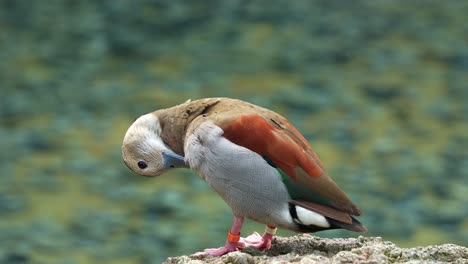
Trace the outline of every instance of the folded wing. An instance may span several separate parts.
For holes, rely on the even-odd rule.
[[[352,220],[348,214],[359,216],[361,212],[331,178],[326,172],[323,165],[304,137],[284,118],[275,114],[262,114],[249,113],[240,116],[228,123],[221,124],[225,138],[236,144],[252,150],[260,155],[279,171],[294,203],[303,205],[309,202],[307,209],[312,210],[339,221],[348,222]]]

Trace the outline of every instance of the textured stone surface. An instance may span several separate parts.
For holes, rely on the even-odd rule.
[[[315,237],[310,235],[300,235],[292,237],[277,237],[273,242],[272,248],[266,252],[259,251],[253,248],[247,248],[240,252],[234,252],[221,257],[201,256],[184,256],[168,258],[164,263],[169,264],[181,264],[188,263],[192,264],[211,263],[236,263],[241,264],[262,263],[298,263],[302,264],[323,263],[364,263],[368,264],[391,263],[468,263],[468,248],[452,244],[446,244],[422,247],[406,248],[401,248],[391,242],[384,241],[379,237],[363,237],[343,239],[331,239]]]

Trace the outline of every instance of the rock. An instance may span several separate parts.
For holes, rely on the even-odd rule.
[[[448,244],[410,248],[401,248],[391,242],[384,241],[379,237],[364,237],[341,239],[330,239],[317,237],[306,234],[290,237],[278,237],[273,240],[272,248],[267,251],[260,251],[253,248],[247,248],[239,252],[234,252],[221,257],[201,256],[190,256],[170,257],[163,263],[170,264],[179,264],[188,263],[192,264],[211,263],[298,263],[304,264],[313,263],[371,263],[375,264],[382,263],[468,263],[468,248],[452,244]]]

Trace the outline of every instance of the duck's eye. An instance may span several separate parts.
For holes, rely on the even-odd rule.
[[[148,167],[147,166],[146,162],[142,161],[139,161],[138,164],[137,164],[140,169],[144,169]]]

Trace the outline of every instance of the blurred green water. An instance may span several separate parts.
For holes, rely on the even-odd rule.
[[[240,98],[269,108],[286,116],[308,139],[333,177],[364,211],[362,219],[372,236],[382,236],[404,246],[450,243],[468,245],[467,164],[468,98],[468,4],[462,1],[227,1],[206,1],[187,4],[182,1],[1,1],[0,8],[0,263],[158,263],[167,256],[193,253],[204,248],[222,245],[231,222],[229,209],[192,171],[177,170],[155,179],[139,178],[125,167],[120,156],[121,141],[127,128],[138,115],[157,109],[172,106],[185,100],[216,96]],[[356,236],[351,231],[318,232],[319,236]],[[242,233],[264,230],[262,225],[248,222]]]

